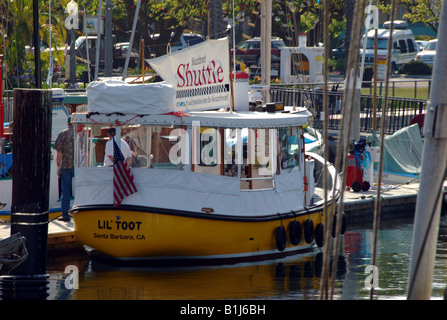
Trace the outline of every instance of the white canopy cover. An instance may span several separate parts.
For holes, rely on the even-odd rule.
[[[177,111],[175,100],[176,90],[171,84],[165,81],[156,83],[146,84],[128,84],[119,80],[110,80],[108,81],[95,81],[89,84],[87,88],[88,104],[88,111],[108,114],[117,112],[128,114],[163,114]]]

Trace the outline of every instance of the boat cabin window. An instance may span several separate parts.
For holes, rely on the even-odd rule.
[[[202,127],[194,125],[192,129],[192,142],[191,157],[192,161],[191,170],[195,172],[214,174],[219,175],[223,175],[223,163],[222,159],[223,153],[221,149],[222,147],[222,129],[207,127]]]
[[[129,145],[132,155],[131,168],[149,168],[175,170],[189,170],[193,172],[227,176],[240,180],[241,191],[268,189],[274,188],[274,176],[300,166],[303,143],[299,127],[293,127],[277,129],[256,128],[221,128],[193,126],[187,130],[178,127],[170,126],[125,125],[120,127],[121,138]],[[109,139],[107,135],[108,126],[96,124],[76,124],[75,135],[75,166],[80,167],[104,167],[104,160],[106,144]]]
[[[224,145],[225,153],[225,175],[239,177],[240,181],[241,190],[246,191],[252,190],[269,189],[274,188],[273,180],[274,174],[278,174],[277,169],[277,146],[277,129],[252,129],[245,128],[243,129],[225,129],[225,141]]]
[[[129,146],[132,154],[131,167],[138,168],[144,167],[151,168],[183,170],[183,163],[176,164],[170,161],[170,152],[172,148],[177,142],[177,135],[172,133],[181,129],[168,126],[156,126],[131,125],[120,127],[121,139],[125,141]],[[75,164],[78,167],[100,167],[104,165],[105,148],[108,140],[107,131],[109,127],[99,124],[88,125],[78,124],[76,130],[76,141]]]
[[[273,178],[276,173],[277,163],[277,150],[276,146],[277,136],[277,129],[248,129],[247,153],[246,156],[244,154],[243,166],[244,174],[241,178],[241,190],[247,189],[249,190],[253,189],[257,190],[262,189],[269,189],[274,188],[274,182]]]
[[[182,148],[178,148],[178,151],[175,146],[178,146],[180,140],[185,138],[183,137],[184,130],[180,128],[174,127],[153,126],[147,128],[150,132],[151,148],[150,146],[151,153],[149,166],[147,167],[159,169],[179,170],[183,170],[185,161],[177,161],[177,159],[182,159],[186,155],[181,153],[187,151]]]
[[[192,127],[192,152],[191,157],[192,161],[191,170],[195,172],[229,176],[240,179],[241,190],[256,190],[273,188],[273,177],[276,172],[277,164],[276,148],[277,133],[277,129],[250,129],[246,128],[240,129],[229,128],[223,129],[219,128],[199,127]]]
[[[298,128],[294,127],[289,128],[281,128],[279,131],[280,155],[281,170],[288,169],[300,166],[300,151],[301,145],[300,140],[300,134]]]

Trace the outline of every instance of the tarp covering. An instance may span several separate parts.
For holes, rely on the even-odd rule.
[[[176,91],[174,87],[167,82],[162,82],[147,84],[128,84],[122,81],[116,80],[110,80],[108,81],[95,81],[89,84],[87,88],[88,104],[88,111],[108,114],[117,112],[127,114],[163,114],[177,111],[175,103],[175,97]]]
[[[411,174],[419,173],[422,159],[422,149],[423,143],[419,126],[415,124],[408,127],[406,127],[385,138],[385,151],[383,156],[384,166],[383,170],[398,173],[413,173]]]

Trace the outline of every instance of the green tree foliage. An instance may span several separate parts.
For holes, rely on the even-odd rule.
[[[2,49],[6,63],[7,83],[8,87],[30,86],[34,83],[33,47],[33,0],[16,0],[12,1],[0,0],[0,8],[3,17],[2,24],[1,43],[6,44],[6,48]],[[49,63],[49,53],[48,44],[50,43],[49,8],[49,1],[39,1],[39,33],[42,45],[39,49],[44,52],[41,53],[42,65],[42,70],[48,69]],[[52,47],[55,48],[64,43],[66,31],[63,24],[64,20],[63,15],[62,5],[65,0],[53,0],[51,24],[52,26],[51,38]],[[56,59],[63,62],[63,52],[54,50],[53,54]]]
[[[176,42],[185,30],[204,31],[208,18],[208,8],[209,0],[141,0],[141,4],[133,47],[141,51],[141,40],[144,39],[146,50],[150,50],[158,56],[166,53],[168,44]],[[0,0],[0,5],[3,15],[2,34],[7,34],[8,45],[5,53],[9,74],[15,76],[19,79],[27,69],[32,69],[32,57],[27,49],[32,48],[32,6],[33,0]],[[306,32],[311,45],[321,41],[322,31],[322,7],[323,1],[313,0],[290,0],[286,1],[273,1],[273,35],[283,38],[287,44],[296,45],[296,34]],[[137,0],[112,0],[113,7],[112,16],[115,35],[118,41],[128,41],[133,22],[136,8]],[[64,26],[64,22],[67,15],[64,10],[70,0],[52,0],[52,48],[63,48],[67,40],[67,35]],[[235,0],[235,18],[238,23],[243,22],[247,15],[255,26],[259,26],[259,2],[254,0]],[[330,30],[332,38],[336,37],[344,28],[344,0],[331,0],[330,5]],[[83,34],[83,19],[85,15],[93,16],[97,15],[99,1],[83,0],[78,0],[80,30],[76,30],[76,37]],[[49,28],[48,11],[49,0],[39,0],[40,36],[44,43],[49,44]],[[233,0],[222,0],[222,6],[224,15],[229,18],[233,17]],[[46,74],[48,68],[47,53],[42,52],[42,74]],[[63,50],[53,51],[61,66],[63,63]],[[108,0],[101,0],[104,6]],[[20,81],[15,85],[21,85]]]
[[[157,56],[166,53],[168,43],[176,43],[185,29],[189,26],[195,27],[199,21],[206,21],[207,7],[207,0],[197,0],[193,1],[181,0],[142,0],[138,18],[138,27],[136,31],[134,47],[140,48],[140,39],[144,39],[145,46],[150,47]],[[129,38],[128,30],[131,30],[136,8],[136,1],[129,0],[114,1],[115,7],[113,10],[113,22],[117,37]]]
[[[314,0],[294,0],[292,1],[272,1],[273,8],[272,9],[273,20],[272,25],[272,35],[283,39],[287,45],[293,46],[297,46],[297,38],[299,33],[306,33],[308,40],[307,44],[311,46],[315,45],[322,41],[323,23],[323,5],[324,1]],[[345,28],[344,11],[344,1],[340,0],[329,1],[329,32],[332,38],[337,38]],[[257,31],[260,27],[260,6],[259,1],[235,0],[235,11],[236,19],[244,15],[249,17],[251,25],[255,25],[253,32],[257,35]],[[223,4],[224,12],[228,17],[232,17],[232,0],[223,0]]]
[[[442,0],[437,0],[433,1],[429,0],[400,0],[401,4],[407,5],[406,13],[402,16],[403,19],[407,19],[414,23],[417,22],[422,22],[431,28],[437,33],[442,3]]]
[[[433,29],[437,34],[438,30],[438,27],[443,0],[400,0],[399,3],[402,8],[402,19],[407,20],[413,23],[421,22]],[[390,13],[390,0],[381,0],[379,6],[379,8],[383,13],[388,14]]]

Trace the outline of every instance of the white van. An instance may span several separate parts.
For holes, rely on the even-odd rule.
[[[400,69],[402,65],[409,62],[414,59],[415,55],[417,52],[417,46],[415,42],[413,32],[408,27],[407,22],[398,20],[394,22],[394,28],[392,36],[393,44],[391,63],[392,73]],[[377,54],[383,56],[387,56],[388,52],[387,47],[390,34],[391,21],[386,21],[383,26],[383,29],[378,29],[378,43]],[[374,46],[375,30],[370,30],[367,34],[367,40],[365,54],[365,67],[370,66],[374,64]],[[360,55],[363,55],[363,43],[360,44]]]

